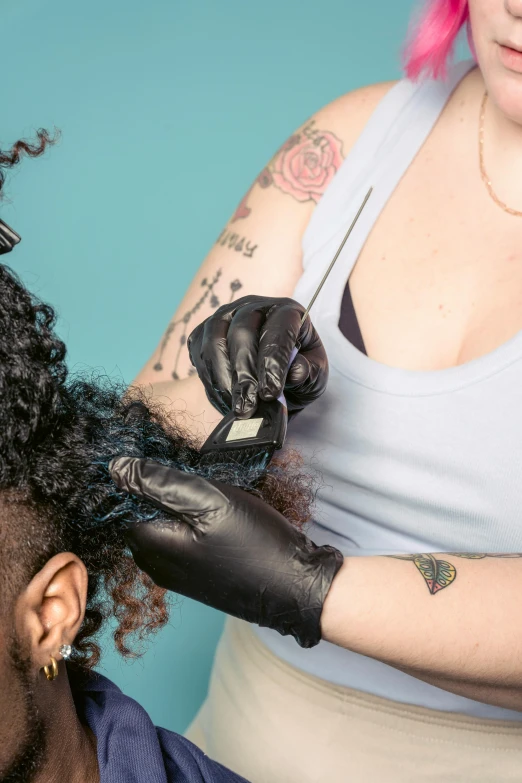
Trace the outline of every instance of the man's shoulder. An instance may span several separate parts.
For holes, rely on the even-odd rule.
[[[89,727],[97,739],[100,782],[126,779],[130,772],[143,771],[143,779],[154,780],[165,779],[170,783],[245,783],[244,779],[208,758],[199,748],[182,736],[174,732],[154,726],[148,714],[140,704],[123,693],[112,681],[97,673],[75,672],[70,671],[70,678],[77,711],[82,722]]]
[[[211,759],[198,747],[186,738],[174,732],[161,728],[156,728],[164,759],[168,783],[249,783],[245,779]]]

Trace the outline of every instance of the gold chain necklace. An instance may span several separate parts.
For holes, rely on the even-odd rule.
[[[484,120],[488,94],[486,91],[482,101],[480,117],[479,134],[479,156],[481,177],[485,185],[492,200],[506,212],[514,216],[522,217],[522,212],[511,208],[497,196],[493,189],[492,184],[485,169],[484,158]]]

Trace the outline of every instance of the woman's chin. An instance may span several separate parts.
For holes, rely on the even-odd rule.
[[[522,126],[522,74],[508,68],[498,59],[496,67],[491,69],[487,82],[487,86],[489,97],[506,118]]]

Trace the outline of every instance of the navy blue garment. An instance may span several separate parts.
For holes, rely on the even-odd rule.
[[[114,683],[99,674],[79,675],[69,672],[77,712],[82,723],[91,729],[97,740],[97,752],[100,776],[100,783],[247,783],[244,779],[208,758],[198,747],[178,734],[154,726],[146,711],[133,699],[124,695]]]

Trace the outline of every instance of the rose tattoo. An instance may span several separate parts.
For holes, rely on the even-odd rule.
[[[342,143],[332,132],[315,130],[315,120],[312,120],[298,133],[289,138],[277,153],[271,163],[263,170],[254,183],[264,188],[274,185],[300,202],[313,201],[317,203],[334,177],[343,160]],[[232,222],[249,216],[251,209],[247,204],[252,188],[251,188],[240,203],[231,221]]]

